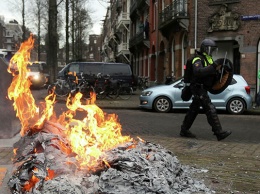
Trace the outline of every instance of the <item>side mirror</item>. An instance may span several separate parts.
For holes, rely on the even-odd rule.
[[[183,88],[184,87],[184,83],[182,82],[181,81],[178,85],[178,88]]]

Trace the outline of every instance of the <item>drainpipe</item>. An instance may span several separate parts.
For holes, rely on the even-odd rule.
[[[159,1],[157,1],[156,8],[157,12],[156,14],[157,16],[156,21],[157,19],[156,24],[156,66],[155,64],[156,68],[155,77],[155,81],[158,81],[158,72],[157,74],[158,70],[158,62],[159,58],[158,60],[159,57],[158,52],[159,54],[158,50],[159,46],[158,47],[159,35],[159,31],[158,33],[159,29],[159,25],[158,27],[159,23]]]
[[[194,31],[194,47],[196,50],[197,46],[197,12],[198,14],[197,7],[197,0],[195,0],[195,14],[194,12],[195,16],[195,20],[194,24],[195,22]]]

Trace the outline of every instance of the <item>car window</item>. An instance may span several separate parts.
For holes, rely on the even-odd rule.
[[[73,72],[80,73],[79,68],[79,64],[71,64],[69,68],[69,72]]]
[[[125,64],[121,64],[115,63],[116,64],[109,63],[111,64],[104,64],[104,74],[108,74],[112,76],[116,76],[127,75],[127,76],[131,75],[131,70],[129,65]]]
[[[102,73],[103,75],[103,67],[102,69],[103,64],[101,63],[82,63],[81,67],[81,71],[85,73],[83,74],[93,75],[97,75],[98,73]]]
[[[230,84],[231,85],[238,83],[237,82],[233,77],[232,80]]]
[[[178,78],[180,79],[175,80],[173,84],[177,82],[178,82],[180,83],[176,84],[173,86],[176,88],[184,87],[184,79],[182,78]],[[179,82],[179,81],[180,81],[181,82]]]
[[[29,71],[34,72],[40,72],[40,70],[38,66],[29,66],[31,65],[27,66],[29,70]]]

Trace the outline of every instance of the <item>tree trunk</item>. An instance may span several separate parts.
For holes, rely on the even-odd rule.
[[[58,15],[57,8],[57,0],[49,0],[49,15],[48,34],[48,40],[47,59],[47,63],[50,68],[50,82],[52,83],[56,80],[57,74],[57,61],[58,43],[57,22],[57,13]]]
[[[26,39],[26,34],[25,19],[25,2],[26,1],[22,0],[22,23],[23,23],[22,25],[23,35],[22,34],[23,43]]]
[[[69,0],[66,0],[66,64],[70,63],[69,62]]]
[[[37,14],[38,24],[37,28],[39,29],[37,29],[38,33],[37,31],[38,37],[37,41],[38,43],[38,59],[36,60],[41,61],[41,15],[40,17],[41,13],[40,14],[41,10],[40,1],[37,1]]]

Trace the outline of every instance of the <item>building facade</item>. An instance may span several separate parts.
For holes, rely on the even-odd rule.
[[[187,59],[194,53],[195,49],[199,49],[201,41],[206,38],[211,38],[216,42],[219,48],[217,53],[212,57],[215,59],[227,57],[233,64],[235,74],[241,74],[251,87],[251,94],[254,98],[255,93],[259,91],[260,81],[257,77],[260,67],[260,8],[257,6],[258,0],[168,0],[111,0],[106,26],[104,21],[104,27],[109,35],[105,36],[108,44],[101,44],[108,46],[113,51],[114,61],[119,61],[118,52],[123,51],[118,49],[122,39],[126,41],[122,35],[129,33],[129,63],[132,65],[133,71],[136,75],[149,77],[151,82],[163,83],[168,75],[178,78],[183,76],[184,71],[183,67]],[[129,20],[125,23],[120,23],[119,16],[123,9],[129,12]],[[127,7],[125,8],[121,7],[124,2]],[[118,25],[114,28],[114,20]]]
[[[260,68],[260,26],[259,19],[260,21],[260,8],[257,6],[258,0],[215,0],[216,1],[204,0],[199,1],[190,1],[190,10],[194,17],[190,17],[190,25],[188,33],[188,48],[190,49],[198,47],[200,42],[205,38],[210,38],[216,41],[219,48],[217,55],[213,58],[224,58],[226,55],[229,60],[231,60],[234,66],[234,73],[242,75],[251,87],[252,96],[254,97],[256,92],[259,91],[259,79],[257,79],[257,73]]]
[[[92,34],[90,35],[89,36],[89,44],[87,45],[86,60],[89,61],[101,61],[101,55],[100,57],[101,51],[101,37],[100,35]]]

